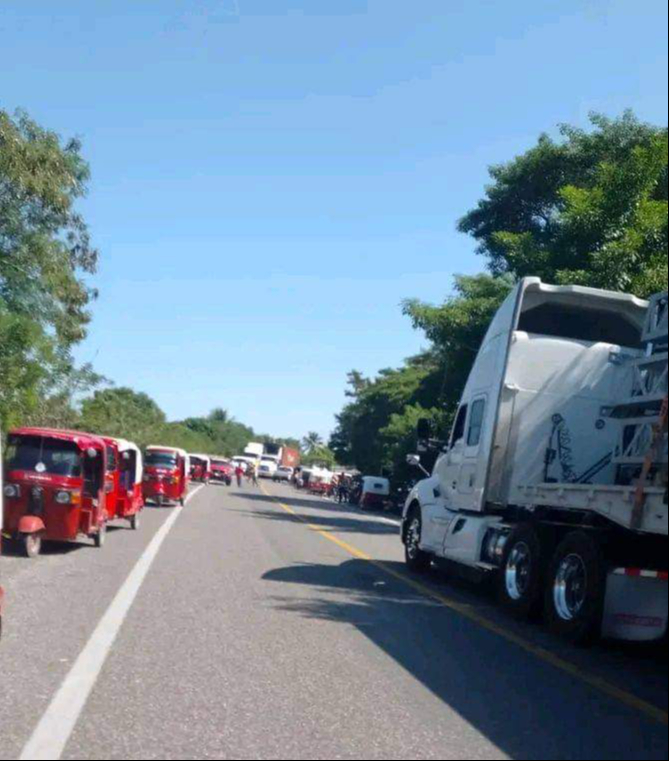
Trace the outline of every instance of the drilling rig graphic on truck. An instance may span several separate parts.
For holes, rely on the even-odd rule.
[[[423,445],[441,449],[432,476],[416,485],[405,506],[402,534],[409,567],[422,571],[436,558],[476,576],[495,575],[501,601],[520,618],[542,612],[552,629],[574,641],[588,641],[600,635],[628,640],[649,641],[666,637],[668,612],[667,587],[667,293],[643,301],[628,295],[578,287],[546,285],[533,277],[520,282],[494,318],[471,371],[448,444],[436,442],[424,421],[418,434]]]

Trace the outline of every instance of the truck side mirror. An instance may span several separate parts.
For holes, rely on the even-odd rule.
[[[432,437],[432,423],[430,419],[426,418],[423,418],[418,421],[417,428],[417,434],[419,442],[425,442],[429,441]]]
[[[98,454],[97,450],[95,448],[91,447],[86,450],[86,455],[89,459],[93,459],[97,458]]]
[[[419,467],[421,464],[421,459],[420,455],[411,455],[407,456],[407,464],[413,467]]]

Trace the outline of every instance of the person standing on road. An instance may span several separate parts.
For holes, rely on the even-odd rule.
[[[244,470],[240,464],[238,464],[235,470],[235,474],[237,481],[238,487],[241,488],[243,487],[243,482]]]
[[[347,481],[346,477],[342,474],[340,478],[337,491],[339,504],[343,504],[348,502],[349,494]]]
[[[259,486],[258,477],[258,473],[257,468],[255,464],[250,464],[248,472],[248,478],[249,482],[255,486]]]

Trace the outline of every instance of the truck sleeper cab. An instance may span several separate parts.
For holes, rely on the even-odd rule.
[[[601,634],[622,639],[641,640],[660,639],[667,630],[667,589],[666,416],[663,443],[646,481],[641,484],[641,470],[652,436],[646,435],[646,451],[634,461],[624,457],[638,428],[648,429],[647,421],[660,419],[661,405],[667,394],[666,331],[646,342],[649,304],[631,296],[578,287],[553,287],[531,277],[521,282],[498,311],[483,342],[463,394],[448,446],[441,452],[431,477],[416,485],[405,505],[402,534],[409,566],[421,570],[435,557],[451,561],[483,574],[495,573],[502,602],[518,616],[527,617],[542,609],[553,629],[573,640],[587,641]],[[656,356],[652,394],[637,388],[650,382],[645,368],[649,356]],[[642,492],[644,508],[634,526],[634,503]]]
[[[4,495],[4,536],[20,542],[27,557],[33,558],[40,554],[43,541],[70,542],[83,535],[92,538],[98,547],[102,547],[105,541],[107,520],[105,483],[107,464],[107,446],[101,438],[84,433],[38,428],[24,428],[9,433],[6,456]]]

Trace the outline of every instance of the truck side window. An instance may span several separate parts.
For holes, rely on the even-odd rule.
[[[467,441],[467,447],[478,447],[481,441],[486,403],[485,399],[478,399],[472,406]]]
[[[468,409],[468,405],[463,405],[460,409],[457,416],[453,430],[451,446],[453,446],[464,439]]]

